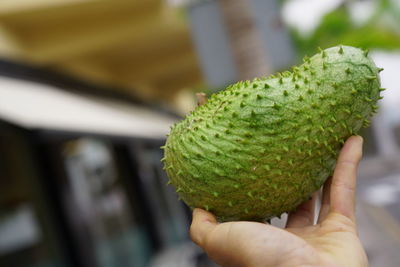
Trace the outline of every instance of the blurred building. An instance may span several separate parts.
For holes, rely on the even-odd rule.
[[[85,80],[121,90],[129,95],[142,100],[161,103],[179,111],[189,111],[180,99],[186,96],[187,89],[196,90],[222,87],[238,80],[262,76],[283,68],[293,63],[293,52],[288,35],[280,18],[279,7],[276,1],[261,1],[257,0],[241,1],[182,1],[181,9],[173,8],[162,0],[131,1],[119,0],[63,0],[59,1],[37,0],[2,1],[0,5],[0,56],[71,74]]]
[[[20,65],[4,62],[0,62],[0,230],[0,266],[148,266],[155,254],[164,249],[187,240],[188,210],[178,200],[172,189],[166,186],[167,179],[161,165],[162,152],[159,148],[164,142],[165,134],[177,117],[145,104],[100,95],[101,89],[69,79],[56,78],[50,73]],[[76,88],[81,88],[80,92],[76,93]]]
[[[0,265],[17,267],[28,266],[126,267],[165,266],[177,267],[214,266],[199,248],[190,243],[188,236],[190,212],[177,198],[173,189],[165,185],[167,180],[160,161],[162,153],[159,147],[163,144],[170,125],[195,106],[194,92],[200,90],[213,92],[237,80],[267,75],[292,63],[294,53],[288,34],[280,20],[279,7],[276,1],[182,1],[175,6],[169,4],[174,1],[150,0],[72,0],[51,1],[45,0],[13,0],[0,2]]]
[[[84,80],[107,86],[114,89],[118,88],[128,95],[147,101],[173,103],[176,95],[185,88],[201,84],[202,78],[197,56],[193,47],[188,26],[179,10],[172,9],[162,0],[131,1],[119,0],[63,0],[59,1],[37,0],[31,1],[23,0],[1,1],[0,8],[0,54],[4,57],[67,73]]]

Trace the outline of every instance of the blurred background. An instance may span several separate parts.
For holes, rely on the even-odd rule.
[[[191,215],[187,207],[178,200],[172,188],[166,186],[167,179],[160,162],[162,152],[159,147],[164,144],[170,126],[196,106],[195,92],[213,93],[236,81],[272,74],[301,62],[302,56],[314,54],[318,49],[341,44],[368,48],[377,65],[385,69],[381,74],[384,98],[380,103],[380,109],[371,126],[361,134],[366,138],[364,158],[360,167],[357,212],[360,235],[372,266],[399,267],[400,261],[400,0],[269,0],[144,0],[1,0],[0,5],[0,267],[210,267],[215,266],[200,249],[189,241],[188,231]],[[283,224],[283,219],[272,221],[277,225]]]

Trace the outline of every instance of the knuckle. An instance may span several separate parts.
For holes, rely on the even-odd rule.
[[[342,180],[340,179],[335,179],[337,180],[333,180],[332,185],[334,187],[342,189],[353,192],[356,190],[355,186],[356,185]]]
[[[349,168],[356,169],[358,165],[358,161],[350,160],[339,160],[337,164],[337,166],[341,167],[345,167]]]

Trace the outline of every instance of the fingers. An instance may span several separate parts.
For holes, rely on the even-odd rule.
[[[290,213],[287,222],[286,227],[291,228],[305,227],[306,226],[313,225],[314,221],[315,211],[315,204],[318,196],[318,192],[315,192],[310,200],[303,203],[297,208],[295,212]]]
[[[322,222],[327,216],[329,212],[330,208],[330,193],[331,189],[332,177],[331,177],[329,178],[328,178],[323,187],[323,191],[322,195],[323,195],[321,203],[321,206],[318,218],[318,223]]]
[[[204,247],[206,237],[207,237],[210,232],[217,226],[217,222],[215,217],[210,213],[201,209],[200,209],[195,208],[193,212],[193,220],[190,229],[190,234],[191,238],[195,243],[201,247]]]
[[[347,140],[340,153],[333,176],[331,186],[330,196],[331,212],[335,212],[343,215],[354,221],[355,199],[355,195],[357,171],[358,165],[362,155],[362,147],[363,139],[359,136],[352,136]]]

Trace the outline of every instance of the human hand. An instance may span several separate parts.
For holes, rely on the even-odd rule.
[[[328,179],[324,186],[321,207],[318,220],[314,225],[314,213],[316,198],[316,194],[308,201],[300,205],[297,210],[289,215],[286,228],[282,229],[266,224],[255,222],[232,222],[218,223],[212,214],[201,209],[195,209],[193,213],[193,220],[190,230],[192,240],[206,251],[209,256],[217,263],[224,267],[285,267],[318,266],[363,267],[368,266],[367,257],[358,237],[355,219],[355,194],[357,167],[362,155],[362,137],[354,136],[348,139],[340,153],[334,173],[332,178]]]

